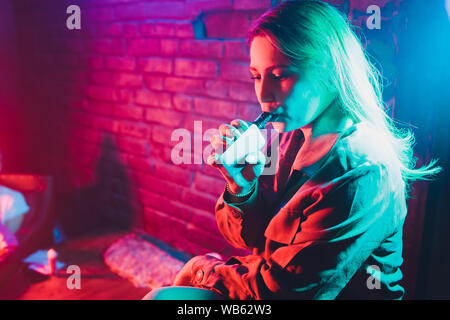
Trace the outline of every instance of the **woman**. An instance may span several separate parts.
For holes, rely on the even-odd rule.
[[[233,246],[252,250],[253,254],[245,257],[233,257],[227,261],[210,255],[195,257],[188,262],[176,277],[174,285],[202,288],[232,299],[306,299],[366,298],[401,299],[405,291],[399,283],[402,277],[402,229],[407,210],[405,201],[410,182],[431,176],[439,171],[433,164],[413,170],[412,147],[412,133],[398,131],[384,111],[377,72],[366,58],[360,43],[343,16],[330,5],[317,1],[286,1],[269,10],[258,19],[250,33],[250,69],[255,85],[255,91],[262,110],[277,114],[271,125],[279,132],[278,163],[276,175],[264,175],[264,154],[249,155],[242,173],[247,182],[238,184],[219,162],[216,154],[210,155],[209,164],[217,168],[225,178],[227,185],[216,206],[216,217],[220,231]],[[212,137],[211,143],[218,152],[242,134],[248,126],[245,122],[237,120],[220,127],[221,136]]]

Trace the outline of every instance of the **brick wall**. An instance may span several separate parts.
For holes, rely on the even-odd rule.
[[[259,111],[248,73],[248,48],[245,37],[251,21],[271,5],[270,1],[149,1],[115,0],[57,1],[16,1],[15,7],[18,18],[19,45],[29,99],[30,116],[41,121],[36,127],[44,130],[33,138],[39,156],[34,160],[57,176],[61,220],[70,235],[113,221],[140,229],[194,255],[216,250],[227,255],[234,252],[221,236],[215,222],[214,205],[225,184],[215,169],[209,168],[202,160],[203,151],[210,143],[202,135],[209,129],[217,129],[220,124],[236,118],[253,119]],[[191,134],[191,148],[185,150],[192,164],[172,164],[171,149],[181,141],[171,141],[172,132],[178,128],[187,128]],[[81,9],[81,30],[67,30],[66,25],[66,7],[76,3]]]
[[[57,0],[35,1],[18,0],[14,2],[25,96],[28,100],[28,115],[36,127],[28,129],[35,148],[33,160],[35,166],[56,176],[58,187],[58,214],[67,231],[73,233],[102,225],[110,221],[137,228],[192,254],[217,251],[227,255],[236,253],[219,234],[214,217],[214,205],[224,186],[223,180],[215,169],[209,168],[201,159],[203,150],[209,145],[208,141],[194,143],[194,136],[201,137],[207,131],[235,118],[252,119],[260,112],[248,73],[248,51],[246,33],[252,21],[278,0],[164,0],[156,1],[132,0]],[[397,14],[400,1],[339,1],[329,1],[341,7],[366,35],[368,48],[384,67],[385,75],[394,84],[385,89],[385,98],[393,114],[395,103],[395,57],[397,50],[396,33],[404,18]],[[170,153],[179,141],[171,141],[171,134],[178,128],[189,129],[191,146],[187,153],[193,164],[173,164]],[[366,8],[372,3],[382,7],[382,31],[365,29]],[[81,7],[81,30],[67,30],[66,25],[66,7],[75,3]]]

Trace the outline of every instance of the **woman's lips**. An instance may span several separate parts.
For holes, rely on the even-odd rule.
[[[282,105],[278,105],[277,109],[272,112],[273,117],[270,122],[278,122],[282,117],[283,119],[283,113],[284,109]]]
[[[279,115],[276,115],[272,118],[270,122],[282,122],[286,119],[286,115],[282,114],[277,114]]]

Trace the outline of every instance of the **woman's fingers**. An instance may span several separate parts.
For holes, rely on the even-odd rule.
[[[248,123],[244,121],[239,119],[235,119],[230,122],[230,124],[223,124],[219,127],[219,131],[222,136],[225,136],[231,138],[237,138],[247,129],[248,129],[249,125]]]
[[[252,153],[248,155],[247,155],[245,160],[247,163],[256,165],[257,164],[265,164],[266,158],[264,154],[260,151],[261,152]]]
[[[212,153],[212,154],[208,156],[207,160],[207,164],[213,167],[217,168],[219,165],[216,160],[217,160],[216,157],[216,153]]]
[[[241,130],[246,131],[249,127],[252,124],[243,120],[238,119],[239,127]]]
[[[262,152],[257,152],[259,153],[253,153],[246,156],[245,161],[247,164],[243,170],[242,169],[242,174],[244,178],[248,181],[251,181],[257,178],[261,175],[264,170],[265,162],[266,162],[266,158]]]
[[[235,138],[235,134],[238,133],[239,133],[236,128],[228,124],[223,124],[219,126],[219,131],[220,135],[233,139]]]
[[[232,169],[229,173],[221,162],[220,157],[223,152],[238,138],[248,129],[251,124],[242,120],[237,119],[228,124],[222,124],[219,128],[219,135],[215,135],[210,138],[210,142],[213,148],[213,152],[207,157],[207,164],[218,169],[230,187],[234,190],[242,189],[242,183],[245,184],[245,180],[250,183],[254,181],[255,178],[259,177],[264,169],[265,159],[264,154],[260,153],[252,154],[248,155],[243,163],[239,162],[233,166],[242,168],[242,172],[236,175]],[[236,179],[242,182],[236,182]]]
[[[210,138],[210,142],[215,152],[219,154],[222,154],[226,149],[233,141],[232,139],[224,136],[215,135]]]

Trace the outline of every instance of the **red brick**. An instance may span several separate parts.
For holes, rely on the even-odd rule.
[[[114,10],[111,8],[86,8],[82,10],[82,15],[86,17],[86,21],[87,23],[98,22],[105,22],[112,21],[115,19],[114,14]]]
[[[200,172],[196,172],[194,176],[194,180],[193,184],[194,188],[200,191],[206,192],[216,196],[218,197],[224,190],[225,188],[225,181],[223,178],[219,179],[214,178],[204,174]]]
[[[99,101],[90,101],[87,107],[87,110],[92,113],[106,116],[110,116],[113,115],[113,105],[110,103]]]
[[[197,79],[189,79],[173,77],[166,77],[164,80],[164,86],[165,90],[173,92],[177,92],[184,93],[192,95],[193,94],[202,94],[205,90],[203,80]]]
[[[139,188],[138,191],[140,200],[147,208],[147,206],[176,218],[186,220],[184,221],[189,221],[191,217],[191,213],[192,209],[185,205],[178,202],[172,200],[164,196]]]
[[[171,96],[169,93],[153,91],[143,90],[137,90],[136,93],[136,103],[142,105],[158,107],[167,108],[171,108],[172,105],[171,100]]]
[[[144,172],[151,173],[153,169],[152,166],[152,162],[150,158],[146,157],[139,156],[127,154],[126,157],[127,162],[130,168],[130,169]]]
[[[204,16],[203,20],[206,30],[206,36],[209,38],[223,38],[227,39],[234,38],[246,38],[249,30],[251,26],[250,21],[250,17],[248,13],[240,11],[224,11],[220,12],[216,12],[208,13]],[[226,21],[227,23],[226,27],[224,27],[223,21]]]
[[[258,104],[240,103],[239,102],[237,109],[236,117],[237,119],[241,119],[247,121],[252,121],[261,113],[261,109],[259,105]]]
[[[180,185],[188,187],[191,185],[192,181],[193,172],[189,170],[181,168],[173,164],[167,164],[154,161],[154,175],[158,177],[162,178]]]
[[[172,59],[155,57],[150,57],[152,58],[142,58],[138,60],[140,70],[144,71],[145,72],[154,73],[171,74],[172,72]]]
[[[392,2],[392,0],[365,0],[361,0],[363,1],[358,1],[350,4],[350,11],[357,10],[365,13],[367,9],[370,5],[376,5],[380,7],[380,8],[384,7],[387,3]],[[335,0],[336,4],[338,4],[342,5],[342,1],[337,1]]]
[[[122,36],[122,25],[117,23],[113,23],[109,24],[99,24],[97,27],[97,31],[96,36],[99,37],[118,37]]]
[[[175,2],[169,1],[171,2],[153,2],[148,4],[148,16],[154,18],[185,18],[185,7],[184,2]]]
[[[144,207],[144,223],[145,231],[158,239],[167,243],[171,243],[173,234],[173,226],[175,218],[171,217],[171,216],[161,212],[149,207]],[[145,196],[144,194],[141,196]]]
[[[206,194],[197,190],[183,189],[181,193],[181,197],[180,200],[188,205],[197,209],[204,210],[210,212],[214,212],[214,208],[217,201],[217,197]]]
[[[144,77],[145,84],[148,89],[155,90],[163,90],[163,87],[164,77],[155,75],[150,75]]]
[[[115,106],[114,113],[116,117],[118,117],[128,119],[132,119],[139,120],[143,119],[144,115],[144,111],[142,107],[127,105],[123,105],[119,104]]]
[[[165,22],[156,22],[154,26],[154,36],[168,37],[172,37],[175,36],[175,26],[173,23]]]
[[[88,74],[88,76],[89,80],[93,83],[97,84],[106,85],[112,85],[112,72],[106,71],[93,71]]]
[[[253,84],[239,83],[234,82],[230,84],[230,85],[229,95],[230,99],[241,101],[252,102],[258,103],[256,96]]]
[[[99,100],[111,101],[113,102],[118,101],[118,95],[116,90],[108,87],[90,85],[90,86],[87,87],[87,93],[88,97]]]
[[[92,116],[91,118],[92,124],[92,128],[104,131],[113,132],[117,132],[117,126],[118,124],[116,120],[111,119],[98,116]]]
[[[196,0],[192,1],[187,1],[186,6],[186,12],[189,17],[197,17],[201,12],[214,10],[215,9],[231,9],[232,7],[232,0]]]
[[[174,108],[180,111],[186,112],[187,113],[191,111],[193,103],[193,99],[191,96],[180,94],[175,94],[173,97],[173,104]]]
[[[145,37],[152,37],[154,33],[154,23],[143,23],[138,26],[141,35]]]
[[[186,227],[185,225],[183,229],[181,229],[180,233],[174,234],[172,235],[172,239],[170,243],[171,246],[177,248],[181,251],[188,253],[193,256],[195,256],[203,254],[202,248],[197,244],[193,243],[189,241],[184,237],[183,236],[187,231]],[[206,251],[211,253],[211,250]]]
[[[127,38],[134,38],[139,37],[139,33],[138,26],[135,24],[124,24],[123,27],[123,36]]]
[[[117,148],[124,151],[132,154],[143,155],[147,156],[149,152],[149,148],[147,140],[143,139],[139,139],[131,137],[123,136],[118,136],[116,140],[117,142]]]
[[[253,80],[251,78],[251,74],[249,71],[249,64],[244,62],[223,62],[220,66],[220,77],[226,80],[231,80],[241,82],[253,83]]]
[[[199,254],[204,254],[211,251],[216,252],[223,252],[229,245],[219,233],[211,233],[195,226],[194,224],[188,223],[186,232],[185,241],[187,240],[197,244],[198,246]]]
[[[160,179],[151,175],[150,173],[137,172],[133,172],[130,174],[132,182],[138,187],[156,194],[170,198],[178,201],[181,187],[176,184],[168,182],[164,179]]]
[[[110,57],[106,57],[106,68],[111,70],[122,71],[133,71],[136,67],[136,59],[131,57],[112,57],[108,56]]]
[[[205,82],[205,89],[204,94],[210,97],[219,98],[228,98],[228,89],[230,84],[228,82],[220,80],[208,80],[206,81]]]
[[[168,56],[173,57],[178,55],[179,40],[169,39],[162,39],[160,40],[161,50],[161,55],[164,56]]]
[[[198,97],[194,99],[194,112],[201,114],[208,115],[220,118],[227,118],[234,117],[236,112],[236,103],[220,100],[204,98]]]
[[[193,25],[192,23],[177,23],[173,26],[175,26],[175,36],[178,38],[189,38],[193,39],[195,36],[194,32]]]
[[[118,88],[118,93],[121,104],[122,103],[126,104],[131,103],[133,102],[134,92],[133,88]]]
[[[198,209],[192,211],[192,216],[191,223],[197,227],[219,237],[220,237],[220,232],[218,228],[217,222],[215,217],[214,210],[210,211],[212,210],[205,211]]]
[[[166,163],[170,163],[170,153],[167,153],[166,148],[167,147],[165,147],[160,144],[151,141],[149,142],[150,146],[150,151],[152,159],[152,160],[157,161],[165,162]],[[169,148],[167,148],[167,149],[171,149]]]
[[[157,39],[149,39],[141,38],[139,39],[132,39],[128,40],[127,47],[127,51],[128,55],[142,56],[149,55],[158,55],[160,52],[160,41]]]
[[[133,4],[128,4],[117,6],[115,8],[115,15],[116,19],[121,21],[126,20],[136,20],[145,19],[149,17],[148,7],[147,4],[143,3],[131,3]]]
[[[195,132],[203,134],[208,130],[211,129],[218,129],[220,125],[224,123],[226,121],[224,120],[212,119],[206,116],[201,116],[189,114],[187,114],[184,122],[183,127],[191,132]],[[199,123],[197,122],[200,121],[200,125],[197,125],[197,129],[195,126],[195,122]]]
[[[142,138],[149,139],[151,135],[151,127],[146,124],[137,123],[132,121],[125,121],[123,120],[119,122],[118,127],[118,131],[119,133],[131,136],[138,138]]]
[[[212,61],[201,61],[189,59],[184,59],[180,58],[175,60],[175,65],[174,72],[176,76],[183,76],[205,78],[216,78],[218,69],[216,63]]]
[[[143,83],[143,76],[139,74],[127,73],[119,72],[113,74],[113,82],[112,82],[114,86],[127,87],[142,87]]]
[[[206,57],[219,58],[223,57],[223,53],[224,49],[223,42],[218,40],[212,40],[206,39],[208,40],[182,40],[180,43],[179,51],[180,56],[187,57]]]
[[[165,146],[167,146],[172,147],[178,143],[178,141],[172,141],[172,135],[174,131],[173,129],[168,128],[164,126],[154,125],[156,126],[152,126],[153,130],[152,131],[152,140]]]
[[[271,0],[234,0],[233,4],[233,8],[237,10],[243,10],[262,9],[269,9],[271,6]]]
[[[249,61],[249,46],[246,40],[242,41],[243,40],[229,40],[231,41],[226,41],[224,45],[225,47],[225,57],[228,59],[233,59],[245,61],[248,63]]]
[[[149,108],[147,109],[146,110],[146,117],[145,117],[147,121],[154,122],[169,126],[170,127],[178,127],[182,124],[183,120],[183,114],[177,112],[164,109],[153,108]]]
[[[71,129],[71,135],[78,138],[90,143],[79,143],[79,148],[84,150],[78,153],[96,155],[98,154],[98,145],[102,140],[102,133],[99,131],[83,127],[75,126]]]

